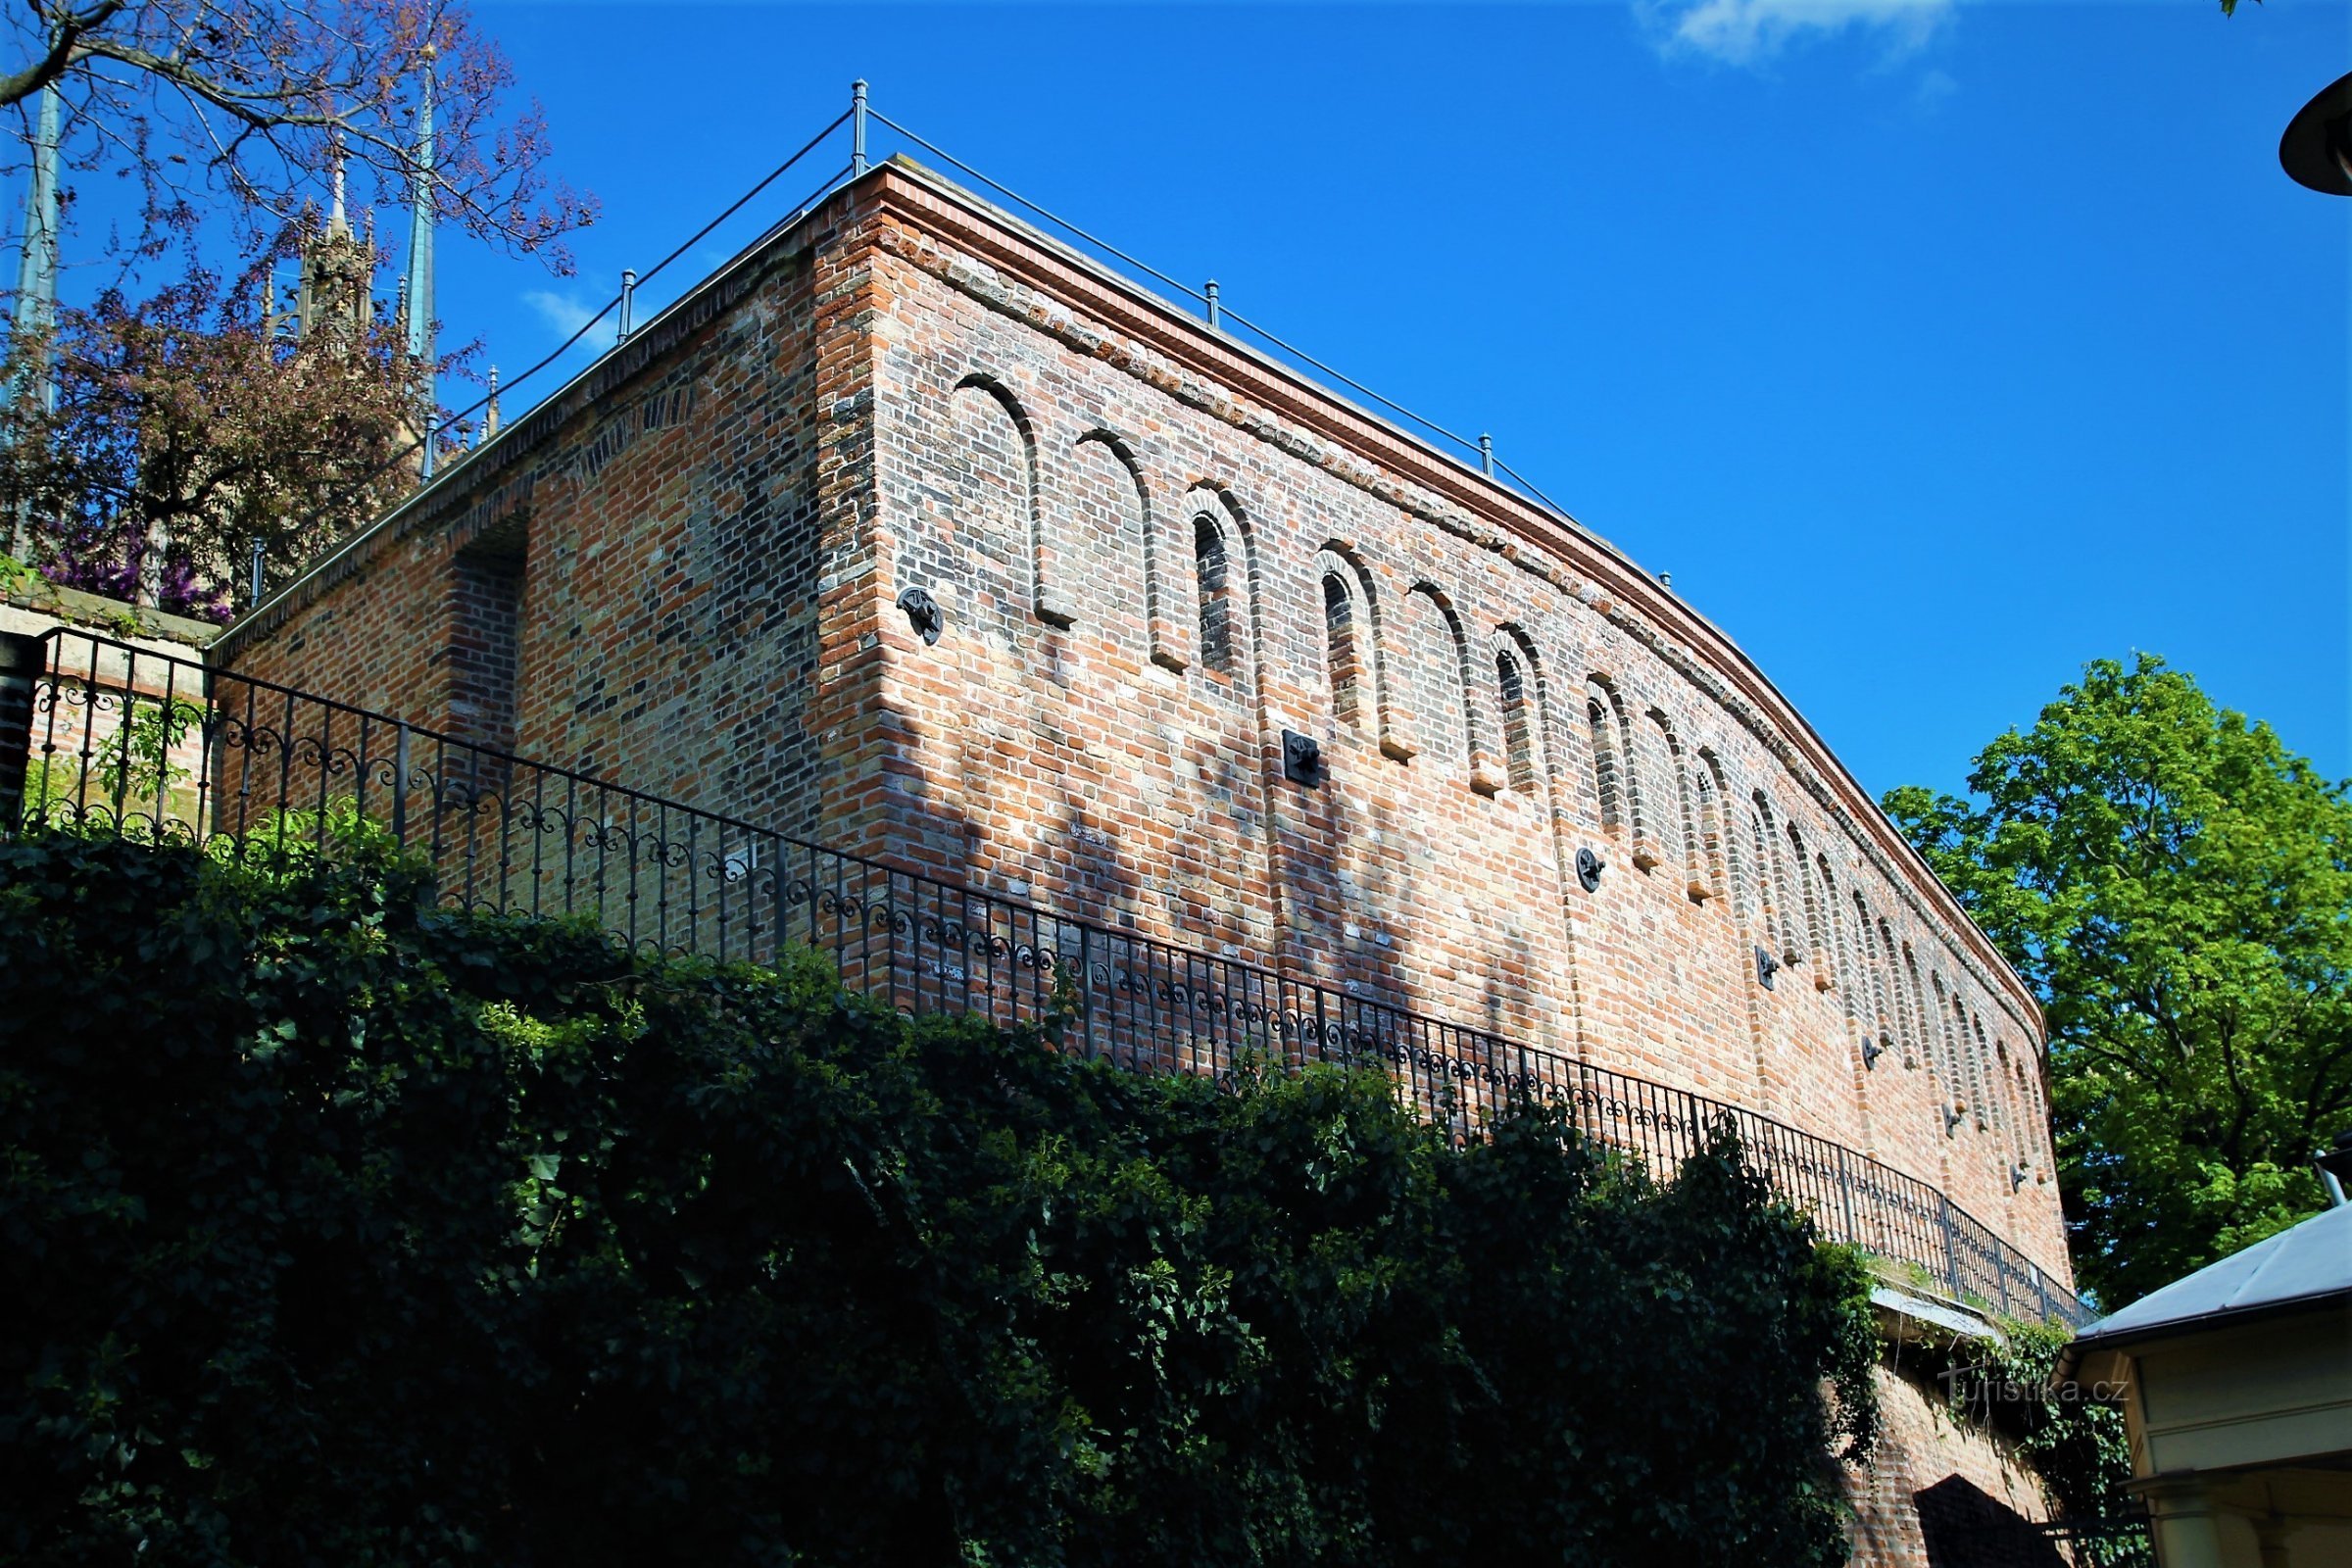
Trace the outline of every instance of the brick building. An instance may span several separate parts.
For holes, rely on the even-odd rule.
[[[228,630],[215,662],[959,881],[1379,996],[1764,1112],[1927,1181],[2062,1281],[2069,1277],[2046,1126],[2038,1014],[2032,995],[1800,716],[1724,634],[1610,546],[916,166],[893,160],[738,260]],[[1999,1453],[1942,1445],[1918,1394],[1891,1380],[1902,1493],[1865,1497],[1869,1557],[1894,1563],[1919,1550],[1908,1495],[1949,1478],[1990,1497],[2021,1490]]]

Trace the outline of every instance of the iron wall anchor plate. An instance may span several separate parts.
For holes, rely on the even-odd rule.
[[[935,598],[922,586],[909,586],[897,597],[897,607],[906,614],[910,625],[926,646],[937,645],[944,629],[944,612]]]
[[[1285,778],[1308,788],[1317,787],[1322,782],[1323,770],[1319,743],[1312,737],[1286,729],[1283,733],[1283,762]]]

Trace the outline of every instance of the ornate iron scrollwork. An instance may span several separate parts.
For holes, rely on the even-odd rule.
[[[1574,862],[1575,875],[1581,887],[1588,893],[1596,892],[1606,863],[1591,848],[1580,848],[1576,853]]]
[[[1782,966],[1782,962],[1765,949],[1759,946],[1753,950],[1756,976],[1759,983],[1765,989],[1776,989],[1775,976]]]
[[[1286,729],[1283,733],[1283,758],[1285,778],[1309,788],[1317,787],[1322,781],[1323,771],[1319,743],[1312,737]]]
[[[934,597],[922,586],[909,586],[899,595],[896,604],[907,616],[911,627],[927,646],[936,645],[944,629],[944,612]]]

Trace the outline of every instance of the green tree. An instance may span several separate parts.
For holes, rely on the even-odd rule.
[[[297,340],[274,328],[266,304],[270,258],[298,253],[307,235],[294,229],[234,279],[194,265],[182,279],[140,301],[109,288],[88,305],[63,309],[54,339],[54,409],[26,396],[0,413],[0,508],[28,516],[27,551],[54,580],[116,598],[150,602],[172,612],[225,619],[232,585],[241,601],[254,546],[260,545],[272,582],[391,505],[416,486],[417,464],[403,458],[419,438],[418,369],[402,351],[399,323],[382,317],[366,325],[340,322]],[[470,350],[436,360],[444,386]],[[434,411],[444,432],[456,431],[445,408]]]
[[[1885,808],[2042,997],[2049,1032],[2050,1100],[2064,1200],[2080,1275],[2109,1304],[2121,1304],[2295,1222],[2322,1200],[2309,1157],[2352,1113],[2352,801],[2262,724],[2214,705],[2189,676],[2143,653],[2132,666],[2096,661],[2024,732],[2003,733],[1977,758],[1967,800],[1909,785],[1886,794]]]

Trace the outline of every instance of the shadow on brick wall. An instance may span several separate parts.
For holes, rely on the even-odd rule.
[[[1914,1494],[1929,1568],[2067,1568],[2067,1560],[2033,1521],[1956,1474]]]

